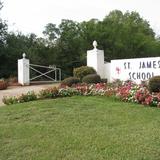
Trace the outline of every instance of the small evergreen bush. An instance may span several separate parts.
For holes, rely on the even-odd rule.
[[[102,79],[101,80],[102,83],[107,83],[108,81],[109,80],[104,78]]]
[[[99,75],[95,74],[90,74],[88,75],[84,77],[83,76],[82,82],[89,84],[92,83],[100,83],[101,81],[101,79]]]
[[[81,80],[83,80],[81,79],[87,75],[92,74],[96,74],[96,72],[92,67],[86,66],[82,66],[77,68],[76,67],[73,71],[74,78],[75,77],[76,77],[80,79]]]
[[[80,79],[75,77],[67,77],[69,78],[65,78],[61,83],[61,87],[63,85],[69,86],[70,87],[74,84],[80,83]]]
[[[156,76],[152,77],[149,81],[149,91],[152,92],[160,92],[160,76]]]

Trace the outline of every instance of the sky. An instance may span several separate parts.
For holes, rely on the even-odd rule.
[[[135,11],[139,13],[141,17],[148,21],[151,26],[156,33],[156,35],[160,35],[160,0],[2,0],[4,6],[0,14],[1,18],[7,21],[9,27],[9,31],[19,31],[25,34],[34,33],[39,36],[42,36],[42,33],[46,24],[51,23],[56,24],[60,24],[62,19],[68,19],[73,20],[78,22],[87,21],[93,18],[100,19],[98,20],[103,20],[104,17],[109,14],[109,12],[116,9],[120,10],[124,13],[127,11]]]

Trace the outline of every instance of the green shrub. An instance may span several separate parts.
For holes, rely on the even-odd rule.
[[[160,76],[156,76],[152,77],[149,81],[149,91],[152,92],[160,92]]]
[[[82,67],[75,68],[73,71],[74,77],[76,77],[80,79],[81,80],[83,80],[81,79],[87,75],[92,74],[96,74],[96,72],[92,67],[84,66],[80,66]]]
[[[37,100],[38,98],[35,92],[34,91],[30,91],[25,94],[22,94],[17,98],[19,103],[27,102]]]
[[[60,88],[58,93],[59,97],[69,97],[75,95],[80,95],[80,93],[77,89],[73,88]]]
[[[86,76],[82,79],[82,82],[90,84],[88,83],[97,83],[101,82],[101,79],[99,75],[95,74],[90,74]]]
[[[7,105],[15,104],[18,103],[18,99],[15,97],[3,97],[2,102]]]
[[[108,81],[109,80],[104,78],[102,79],[101,80],[102,83],[107,83]]]
[[[65,78],[61,83],[61,85],[65,85],[70,87],[74,84],[80,83],[80,79],[75,77],[67,77],[69,78]]]
[[[20,96],[14,97],[16,96],[12,97],[3,97],[2,102],[3,100],[3,103],[8,105],[12,104],[19,103],[27,102],[37,100],[38,98],[35,92],[34,91],[30,91],[25,94],[21,94]]]
[[[58,97],[58,89],[55,87],[51,87],[53,88],[44,89],[39,92],[39,98],[41,99],[50,98],[54,98]]]

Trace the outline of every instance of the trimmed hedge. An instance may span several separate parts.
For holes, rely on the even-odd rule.
[[[152,92],[160,92],[160,76],[156,76],[152,77],[149,81],[149,91]]]
[[[80,79],[76,77],[67,77],[69,78],[65,78],[61,83],[61,85],[65,85],[70,87],[74,84],[80,83]]]
[[[101,80],[102,83],[107,83],[108,81],[109,80],[104,78],[102,79]]]
[[[83,80],[81,79],[87,75],[92,74],[96,74],[96,70],[95,72],[94,68],[86,66],[80,66],[82,67],[74,68],[73,73],[74,77],[76,77],[80,79],[81,80]]]
[[[89,84],[92,83],[100,83],[101,81],[101,79],[99,75],[95,74],[90,74],[86,76],[82,79],[82,82]]]

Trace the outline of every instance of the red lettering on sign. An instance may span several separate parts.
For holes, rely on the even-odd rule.
[[[121,70],[119,67],[116,67],[116,71],[118,75],[120,74]]]

